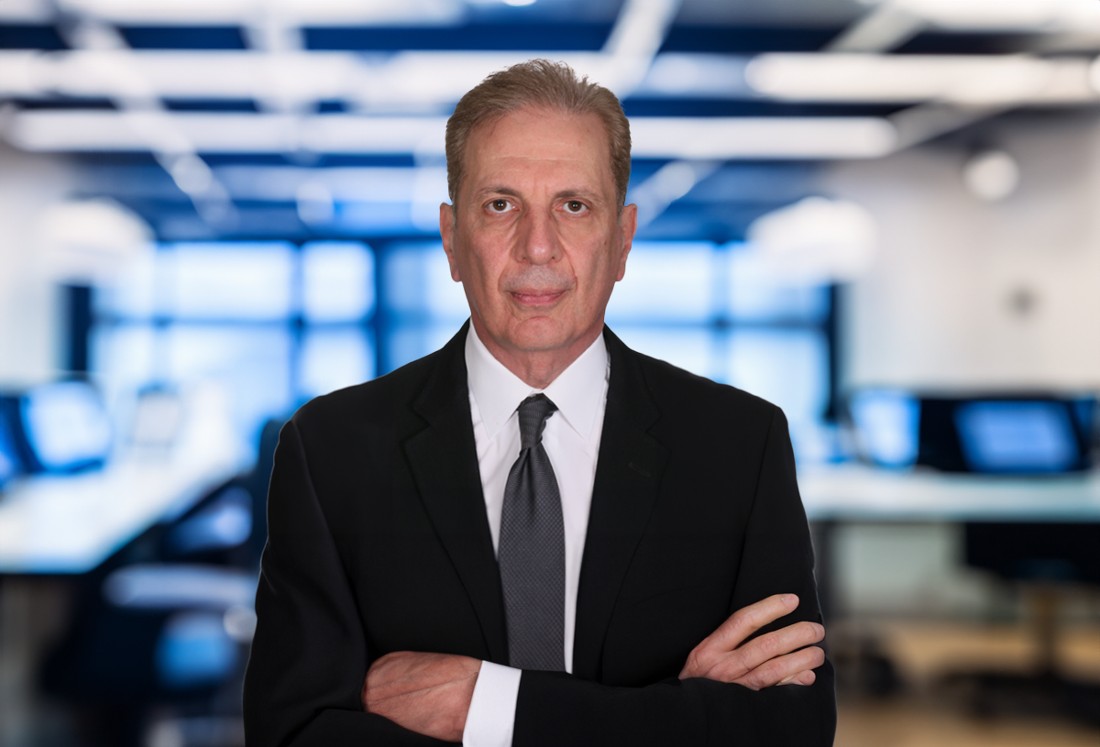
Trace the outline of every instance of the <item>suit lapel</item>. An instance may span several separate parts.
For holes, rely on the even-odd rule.
[[[428,425],[405,440],[404,448],[425,509],[466,590],[480,622],[489,658],[496,662],[507,662],[507,650],[503,606],[498,571],[486,514],[471,421],[464,354],[465,327],[441,350],[439,361],[412,407]]]
[[[611,362],[611,376],[578,592],[573,668],[574,674],[585,679],[598,679],[604,640],[616,600],[636,548],[643,535],[654,503],[667,456],[665,448],[647,433],[660,414],[648,391],[636,355],[607,329],[605,335]]]

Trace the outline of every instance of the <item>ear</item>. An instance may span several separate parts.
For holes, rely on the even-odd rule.
[[[618,259],[619,263],[615,280],[622,280],[625,274],[626,262],[631,249],[637,225],[637,208],[636,204],[625,205],[620,214],[618,220],[620,235],[620,255]]]
[[[452,279],[456,282],[461,282],[458,263],[456,257],[454,241],[455,219],[454,207],[447,203],[441,203],[439,216],[440,232],[444,250],[447,256]]]

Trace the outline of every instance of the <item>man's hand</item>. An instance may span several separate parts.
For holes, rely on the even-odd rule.
[[[791,593],[772,596],[737,611],[691,651],[679,678],[704,678],[729,683],[737,683],[754,690],[784,684],[812,685],[816,678],[814,669],[822,665],[825,657],[823,649],[814,645],[824,639],[824,628],[820,624],[805,621],[796,623],[745,642],[752,633],[795,610],[799,599]]]
[[[468,711],[481,662],[469,657],[436,653],[394,652],[377,659],[370,667],[364,685],[361,698],[365,710],[382,716],[409,730],[447,742],[461,742]]]

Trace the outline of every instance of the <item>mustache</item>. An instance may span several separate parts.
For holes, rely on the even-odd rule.
[[[504,292],[560,292],[568,290],[574,286],[572,277],[544,265],[537,265],[528,267],[518,274],[505,279],[502,284]]]

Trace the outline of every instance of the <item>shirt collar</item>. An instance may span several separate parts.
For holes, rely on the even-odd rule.
[[[491,354],[470,324],[465,344],[465,354],[470,392],[475,401],[487,434],[492,439],[505,424],[525,398],[541,391],[554,402],[565,421],[584,439],[590,441],[601,425],[595,421],[606,397],[609,373],[609,354],[602,334],[548,386],[542,390],[531,387],[510,371]]]

